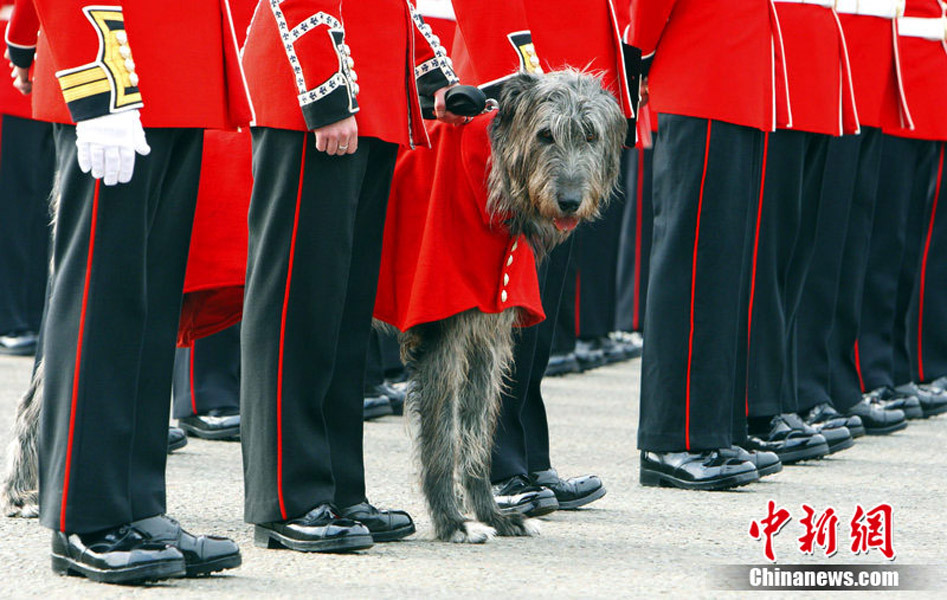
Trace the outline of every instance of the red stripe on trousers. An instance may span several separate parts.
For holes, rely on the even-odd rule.
[[[708,120],[707,126],[704,163],[699,195],[695,232],[692,266],[692,279],[690,309],[690,326],[687,370],[686,393],[685,438],[686,448],[689,452],[691,448],[689,432],[690,420],[691,388],[691,378],[693,351],[695,300],[696,276],[700,229],[700,221],[709,156],[709,150],[712,120]]]
[[[755,230],[752,265],[748,312],[746,356],[745,409],[746,416],[749,416],[748,396],[749,394],[749,375],[751,336],[752,321],[758,258],[758,248],[761,224],[766,176],[766,164],[768,149],[768,131],[764,136],[763,160],[761,171],[761,183],[758,204],[758,209]]]
[[[85,324],[94,251],[95,234],[97,221],[97,213],[101,180],[95,180],[87,257],[87,262],[77,339],[77,345],[73,379],[68,435],[64,471],[62,498],[60,512],[60,530],[66,533],[66,516],[74,439],[74,434],[80,378],[80,372]]]
[[[931,243],[942,179],[944,156],[944,145],[942,142],[941,147],[938,172],[930,219],[922,262],[920,277],[919,292],[919,307],[917,341],[918,373],[919,381],[924,381],[924,373],[922,353],[922,341],[924,306],[924,299],[926,279],[927,262]]]
[[[193,341],[189,349],[189,381],[191,402],[193,415],[197,416],[194,382],[194,357],[196,345]]]
[[[642,205],[643,197],[644,162],[644,148],[639,148],[637,152],[638,156],[638,163],[636,189],[636,237],[635,262],[633,296],[633,318],[632,329],[636,331],[640,331],[640,289],[641,267],[643,207]]]
[[[283,376],[286,323],[292,276],[295,249],[297,237],[300,207],[303,186],[308,133],[303,138],[303,144],[293,228],[287,270],[287,275],[281,321],[279,354],[278,361],[277,391],[277,487],[280,510],[283,520],[288,519],[283,494],[283,442],[282,419]]]
[[[858,377],[860,388],[863,393],[866,391],[862,373],[862,369],[860,363],[860,358],[858,341],[856,340],[854,347],[854,355],[856,372]]]

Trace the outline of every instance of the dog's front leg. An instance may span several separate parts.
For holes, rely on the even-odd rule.
[[[417,436],[423,490],[434,525],[436,537],[444,541],[472,543],[484,543],[496,533],[488,527],[465,519],[461,512],[455,484],[455,472],[457,463],[458,433],[456,410],[458,391],[463,385],[464,357],[462,353],[463,340],[458,338],[450,319],[436,327],[428,327],[418,333],[421,350],[414,354],[411,392],[408,397],[408,407],[420,419],[420,431]]]
[[[493,315],[473,311],[465,315],[470,330],[469,343],[466,353],[468,357],[467,384],[460,391],[459,417],[462,443],[460,458],[462,462],[462,477],[468,506],[480,521],[494,528],[499,536],[529,536],[539,534],[538,525],[519,514],[504,514],[500,512],[493,495],[490,479],[494,433],[500,407],[503,377],[512,363],[512,333],[513,319],[511,314]]]

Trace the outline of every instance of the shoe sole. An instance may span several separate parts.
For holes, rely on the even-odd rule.
[[[242,564],[242,558],[239,552],[238,553],[199,563],[191,564],[186,565],[186,577],[191,578],[206,575],[228,569],[232,569],[238,567]]]
[[[68,557],[52,553],[51,562],[53,572],[62,575],[81,576],[96,582],[116,584],[133,584],[182,577],[186,575],[186,567],[183,559],[172,560],[135,567],[116,569],[103,570],[80,564]]]
[[[188,442],[187,437],[185,437],[179,442],[169,443],[168,448],[168,452],[169,454],[186,446]]]
[[[900,409],[905,415],[906,419],[913,420],[924,418],[924,409],[920,406],[909,408],[904,408]]]
[[[860,426],[856,427],[847,426],[851,434],[852,438],[857,438],[866,435],[866,430],[864,426]]]
[[[386,407],[375,408],[368,410],[363,410],[363,420],[367,421],[372,420],[386,416],[394,414],[390,404]]]
[[[376,534],[375,532],[371,534],[373,540],[377,543],[381,543],[397,541],[416,533],[416,527],[412,522],[410,525],[397,529]]]
[[[833,454],[840,451],[850,448],[855,444],[853,435],[834,444],[830,444],[828,447],[828,454]]]
[[[820,459],[830,453],[828,443],[822,443],[815,446],[803,448],[793,451],[785,453],[777,453],[781,461],[784,465],[793,464],[805,460],[813,460]]]
[[[210,431],[201,429],[179,422],[178,427],[186,432],[190,436],[208,440],[221,441],[238,441],[240,432],[239,427]]]
[[[923,408],[923,404],[922,407],[923,415],[925,419],[927,418],[945,413],[947,413],[947,404],[935,407],[929,410]]]
[[[506,514],[518,513],[530,518],[543,516],[559,510],[560,505],[557,499],[554,497],[544,498],[531,502],[511,507],[503,508],[499,512]]]
[[[36,351],[36,346],[35,345],[27,347],[13,349],[5,348],[0,348],[0,355],[13,356],[31,356],[35,355]]]
[[[569,501],[558,501],[559,506],[559,510],[574,510],[578,508],[589,504],[601,498],[606,495],[606,490],[603,485],[586,496]]]
[[[902,421],[900,422],[889,426],[874,428],[870,428],[866,427],[866,435],[885,435],[905,429],[908,425],[907,421]]]
[[[549,368],[545,371],[544,375],[550,377],[564,376],[564,375],[576,373],[580,373],[582,369],[577,363],[567,363],[560,366]]]
[[[758,469],[758,471],[760,478],[775,474],[781,472],[783,469],[783,465],[781,461],[763,469]]]
[[[759,480],[759,475],[757,471],[741,473],[715,480],[703,482],[692,482],[679,479],[664,473],[647,470],[639,470],[639,481],[642,486],[651,487],[673,487],[682,489],[702,491],[718,491],[747,485]]]
[[[259,526],[254,526],[254,543],[256,547],[275,549],[283,548],[303,552],[345,553],[368,549],[373,546],[373,539],[371,534],[364,534],[349,536],[335,540],[315,540],[305,541],[295,540],[279,533]]]

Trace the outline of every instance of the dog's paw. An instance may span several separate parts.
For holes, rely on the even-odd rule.
[[[480,544],[485,543],[494,537],[497,533],[494,528],[479,522],[473,521],[465,521],[458,530],[454,532],[449,541],[455,543],[463,543]]]
[[[499,536],[516,537],[530,537],[540,535],[540,526],[537,520],[533,519],[527,519],[518,514],[502,514],[490,521],[490,525],[495,528]]]
[[[12,497],[4,498],[2,505],[2,511],[7,517],[30,518],[35,518],[39,516],[38,500],[36,492],[32,492]]]

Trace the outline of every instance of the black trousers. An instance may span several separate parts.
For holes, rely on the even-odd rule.
[[[175,356],[173,387],[173,417],[179,419],[195,415],[206,415],[213,410],[227,411],[231,414],[239,413],[240,367],[240,322],[215,334],[195,340],[190,347],[177,348]]]
[[[885,135],[882,145],[881,167],[864,290],[861,321],[856,349],[856,359],[864,392],[888,385],[899,385],[911,380],[907,349],[906,321],[908,308],[918,270],[923,238],[923,211],[934,190],[940,146],[937,142],[902,138]]]
[[[940,142],[934,193],[930,194],[925,205],[923,216],[921,255],[916,278],[906,319],[907,351],[910,358],[911,381],[927,382],[947,375],[947,193],[945,189],[945,144]]]
[[[645,310],[652,237],[653,212],[652,203],[652,177],[653,149],[636,149],[628,150],[623,156],[625,175],[624,185],[626,202],[624,207],[617,265],[616,329],[623,331],[642,331]]]
[[[517,330],[514,349],[514,362],[507,389],[504,394],[496,431],[492,460],[491,480],[497,482],[516,475],[550,469],[548,425],[541,390],[541,383],[548,363],[557,313],[561,301],[573,244],[573,238],[553,250],[539,269],[539,278],[546,321],[534,326]]]
[[[587,224],[578,232],[575,243],[578,277],[578,336],[584,340],[603,337],[616,330],[616,283],[617,265],[625,200],[624,187],[624,169],[622,169],[618,190],[612,195],[599,220]]]
[[[575,350],[577,337],[578,323],[578,309],[580,285],[577,261],[573,251],[566,261],[558,311],[554,317],[547,312],[547,321],[553,321],[553,329],[551,347],[551,353],[557,355],[569,354]],[[575,241],[571,241],[570,248],[574,245]],[[580,229],[575,235],[580,235]]]
[[[643,353],[641,402],[638,448],[653,451],[697,451],[731,446],[737,405],[733,400],[739,322],[742,318],[737,299],[746,279],[743,262],[750,206],[757,206],[764,133],[758,130],[706,119],[662,114],[654,158],[654,223]]]
[[[796,325],[797,411],[806,411],[819,404],[830,403],[845,411],[862,398],[853,353],[860,317],[862,294],[881,155],[881,133],[879,129],[864,127],[860,135],[833,138],[829,140],[813,249],[816,260],[812,261],[800,301]]]
[[[743,403],[748,417],[767,417],[795,410],[794,345],[795,317],[805,277],[812,259],[828,139],[825,135],[789,130],[779,130],[765,134],[765,169],[758,193],[758,204],[752,213],[753,233],[744,262],[749,268],[748,288],[743,294],[747,304],[740,322],[739,362],[746,365],[746,376],[735,381],[736,403]]]
[[[38,333],[43,310],[48,270],[48,252],[50,233],[49,197],[53,182],[56,158],[51,124],[7,115],[0,115],[0,218],[0,335],[30,331]]]
[[[241,434],[245,479],[245,519],[257,523],[296,518],[322,503],[333,502],[342,507],[365,501],[364,467],[362,449],[363,378],[380,260],[387,200],[398,146],[372,138],[360,138],[356,154],[332,157],[315,150],[313,134],[259,127],[253,131],[254,186],[249,213],[249,252],[242,336]]]
[[[61,197],[53,245],[54,271],[44,333],[45,383],[39,447],[41,521],[45,526],[68,532],[93,532],[165,512],[165,470],[172,371],[188,249],[200,174],[203,131],[198,129],[147,129],[150,155],[136,158],[135,173],[130,183],[107,187],[78,170],[74,126],[56,126]]]

